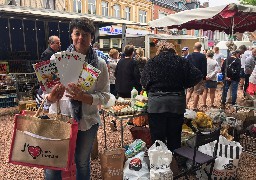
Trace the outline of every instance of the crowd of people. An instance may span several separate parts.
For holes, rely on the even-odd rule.
[[[66,88],[61,84],[56,85],[50,93],[46,95],[47,104],[50,104],[50,112],[54,112],[56,108],[56,102],[60,101],[61,111],[63,114],[70,115],[79,123],[79,131],[76,145],[75,158],[77,179],[90,180],[90,155],[94,139],[96,137],[98,128],[101,123],[98,106],[107,103],[110,97],[110,93],[117,97],[130,98],[132,89],[135,87],[139,92],[143,90],[148,91],[148,109],[149,125],[152,141],[159,140],[166,142],[168,149],[172,151],[181,146],[181,133],[185,110],[191,98],[192,94],[194,94],[193,110],[197,111],[199,98],[202,97],[203,101],[203,107],[207,107],[206,99],[209,91],[210,101],[210,107],[216,108],[215,101],[215,91],[218,85],[217,78],[218,73],[223,73],[223,90],[221,104],[221,108],[225,108],[228,91],[230,88],[232,96],[232,105],[236,105],[239,84],[244,82],[243,91],[246,92],[252,74],[256,75],[255,65],[256,49],[250,49],[243,46],[231,52],[225,60],[218,47],[214,47],[213,50],[208,50],[204,53],[200,42],[196,42],[193,48],[193,52],[189,53],[189,47],[183,47],[181,56],[178,55],[174,45],[166,41],[160,41],[157,45],[158,50],[154,58],[148,59],[144,56],[144,50],[141,48],[136,48],[132,45],[126,45],[121,57],[117,49],[112,48],[109,52],[109,58],[102,58],[97,54],[100,48],[99,43],[92,45],[95,29],[93,22],[85,18],[71,20],[70,26],[70,35],[73,43],[69,46],[68,51],[76,51],[82,54],[86,55],[85,61],[101,71],[98,79],[89,91],[84,91],[77,85],[71,82]],[[49,38],[49,47],[42,55],[42,60],[49,60],[52,54],[58,51],[61,45],[60,40],[56,35]],[[61,172],[52,170],[45,169],[45,176],[47,180],[56,180],[61,179]],[[63,98],[65,90],[66,96],[70,99]]]

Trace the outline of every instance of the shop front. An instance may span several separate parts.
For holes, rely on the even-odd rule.
[[[122,36],[123,30],[122,32],[122,27],[118,26],[112,26],[114,25],[110,26],[107,26],[99,28],[99,38],[100,46],[101,50],[105,53],[108,53],[111,48],[115,48],[116,49],[120,52],[122,52]],[[150,33],[150,31],[143,29],[126,28],[125,32],[124,32],[126,39],[126,44],[131,44],[135,46],[136,47],[140,47],[145,48],[145,44],[144,37],[145,35]]]

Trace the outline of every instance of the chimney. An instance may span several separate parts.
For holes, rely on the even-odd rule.
[[[204,8],[209,7],[209,2],[204,2],[203,5],[203,7],[206,7]]]

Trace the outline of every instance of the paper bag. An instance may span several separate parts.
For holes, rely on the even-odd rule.
[[[57,120],[41,119],[36,117],[17,114],[15,117],[15,123],[14,130],[9,159],[9,162],[20,165],[59,170],[69,170],[74,157],[75,148],[78,129],[78,124],[67,116],[65,120],[70,120],[72,123]]]
[[[240,155],[242,152],[242,147],[239,142],[229,141],[225,138],[226,137],[220,136],[218,148],[217,155],[213,169],[212,176],[211,174],[212,179],[216,179],[217,180],[225,178],[226,179],[235,179],[236,177],[236,171],[238,167],[238,163]],[[211,143],[201,146],[200,146],[198,150],[208,155],[212,156],[214,150],[215,142],[211,142]],[[206,175],[205,171],[209,173],[210,171],[210,165],[198,171],[197,172],[197,178],[204,180],[204,179],[208,179],[207,175]]]
[[[108,150],[104,150],[100,157],[101,168],[102,176],[103,180],[122,180],[123,178],[123,171],[125,156],[125,150],[122,148],[117,148],[119,149]]]

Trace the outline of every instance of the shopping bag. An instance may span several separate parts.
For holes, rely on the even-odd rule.
[[[144,156],[145,152],[141,152],[139,153],[133,157],[128,159],[125,164],[124,169],[124,176],[123,180],[148,180],[149,178],[149,169],[147,164],[145,160],[144,161]]]
[[[64,116],[60,116],[56,119],[41,119],[37,117],[29,115],[28,112],[21,114],[15,115],[15,121],[14,130],[9,158],[9,162],[14,164],[28,166],[58,170],[63,170],[67,171],[70,167],[73,160],[75,150],[77,134],[78,130],[78,124],[72,119],[68,117]]]
[[[106,150],[106,148],[100,156],[101,169],[102,177],[103,180],[122,180],[123,178],[123,171],[125,156],[125,150],[122,148],[116,148],[118,149]]]
[[[150,132],[150,129],[148,127],[140,126],[142,127],[136,126],[138,127],[133,127],[130,129],[133,139],[133,140],[140,139],[145,142],[147,147],[149,148],[152,144]]]
[[[173,178],[173,173],[171,169],[170,170],[170,165],[172,161],[172,153],[162,141],[156,140],[154,144],[149,148],[148,152],[150,163],[150,180],[172,180]],[[159,144],[159,146],[156,145]]]
[[[217,158],[215,159],[215,163],[213,169],[213,171],[211,177],[213,179],[219,180],[220,179],[235,179],[236,177],[236,171],[238,167],[238,163],[240,156],[242,152],[242,147],[239,142],[231,141],[227,140],[224,136],[220,136],[219,141],[217,153]],[[212,154],[214,150],[215,142],[211,142],[211,143],[201,146],[200,146],[198,150],[205,154],[212,156]],[[202,179],[208,179],[207,175],[205,171],[209,173],[210,171],[210,165],[209,165],[204,168],[198,171],[197,172],[197,178]]]

